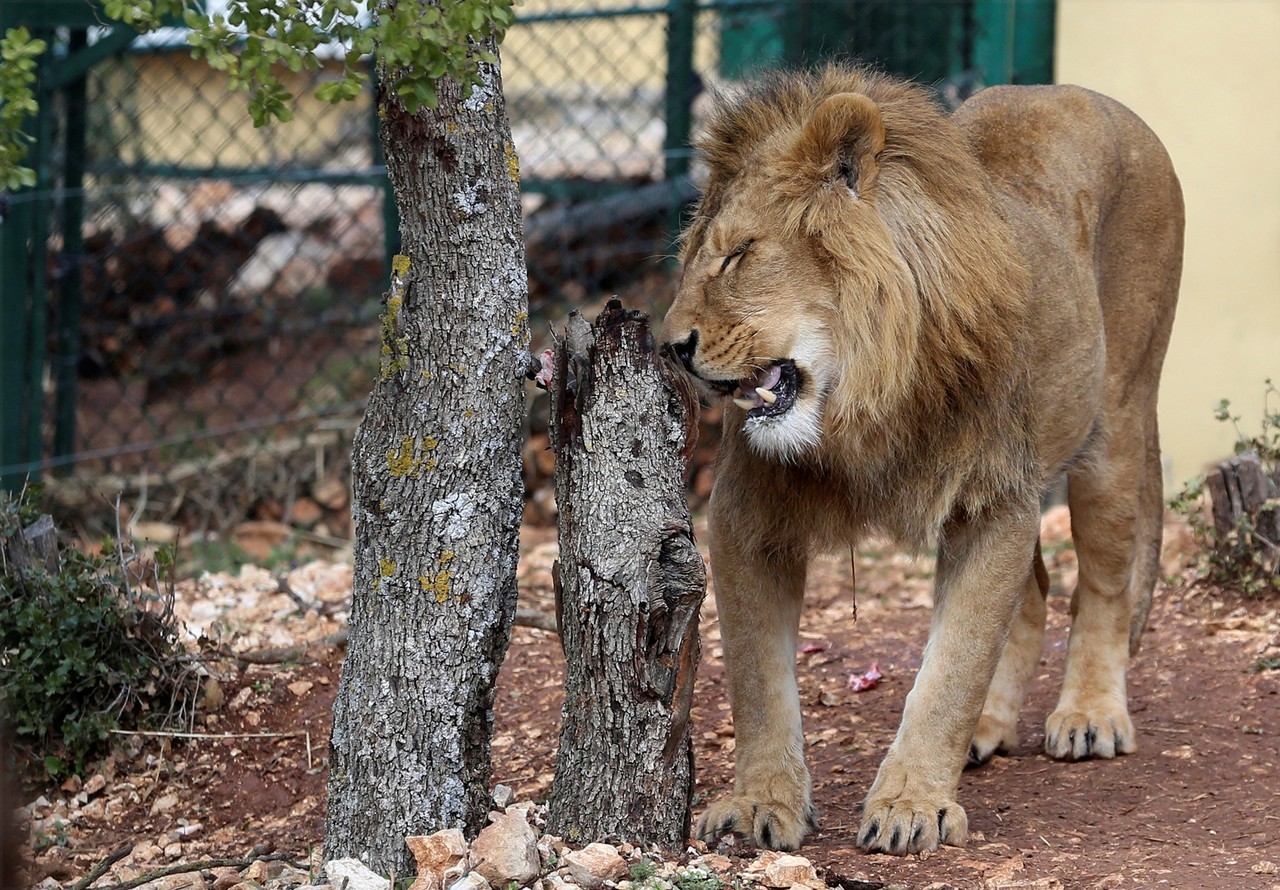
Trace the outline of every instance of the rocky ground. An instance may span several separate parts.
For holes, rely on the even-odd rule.
[[[863,855],[853,847],[860,801],[893,734],[927,634],[932,561],[873,546],[850,557],[818,560],[811,573],[801,644],[799,676],[810,764],[824,827],[796,856],[763,855],[734,838],[665,856],[624,845],[579,847],[541,833],[558,732],[563,657],[552,633],[518,627],[500,679],[494,742],[495,822],[471,846],[450,833],[412,841],[420,873],[414,890],[617,888],[621,890],[720,890],[722,886],[776,888],[1124,888],[1129,887],[1280,888],[1280,622],[1276,603],[1189,583],[1190,536],[1176,521],[1167,530],[1165,573],[1144,645],[1131,671],[1130,698],[1141,750],[1113,761],[1061,765],[1042,756],[1043,726],[1061,678],[1074,559],[1062,510],[1045,516],[1044,541],[1053,580],[1049,633],[1042,666],[1024,712],[1021,743],[1010,755],[964,775],[960,794],[970,816],[971,844],[907,858]],[[30,886],[84,889],[146,885],[152,890],[254,890],[347,884],[347,890],[388,890],[388,882],[341,866],[320,869],[329,714],[339,675],[352,572],[346,565],[315,562],[280,575],[256,568],[194,579],[180,585],[178,611],[192,633],[216,636],[227,655],[216,667],[199,714],[185,732],[130,737],[92,774],[31,791],[24,809]],[[733,743],[713,599],[703,614],[704,655],[694,713],[699,807],[731,784]],[[522,540],[521,607],[550,612],[554,530],[529,529]],[[863,692],[851,687],[874,662],[884,678]]]

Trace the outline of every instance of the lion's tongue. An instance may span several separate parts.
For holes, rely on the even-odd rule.
[[[773,399],[761,395],[762,391],[771,394],[772,390],[780,382],[782,370],[780,365],[774,365],[762,370],[752,377],[740,379],[734,401],[737,405],[745,410],[751,410],[768,402],[772,403]]]

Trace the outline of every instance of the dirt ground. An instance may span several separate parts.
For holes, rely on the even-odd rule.
[[[1280,654],[1280,621],[1275,600],[1249,599],[1187,583],[1188,534],[1178,522],[1168,527],[1165,570],[1170,579],[1158,589],[1147,635],[1130,673],[1130,704],[1139,735],[1139,753],[1110,761],[1061,764],[1042,755],[1043,720],[1052,708],[1062,673],[1074,563],[1062,510],[1046,515],[1044,540],[1053,582],[1046,650],[1022,718],[1022,743],[1009,755],[963,775],[959,798],[970,818],[970,845],[907,858],[861,854],[854,846],[859,804],[892,737],[920,658],[929,623],[931,561],[872,546],[856,555],[856,587],[849,557],[821,559],[812,569],[803,624],[799,674],[809,758],[823,828],[802,849],[831,886],[930,888],[1280,888],[1280,671],[1259,668]],[[99,886],[175,862],[273,849],[315,862],[321,847],[330,709],[340,673],[341,650],[329,648],[312,661],[286,666],[225,666],[218,695],[193,729],[204,737],[133,738],[94,776],[31,792],[32,883],[74,881],[124,843],[136,845]],[[239,577],[213,576],[183,585],[180,612],[194,627],[217,630],[239,651],[320,638],[343,626],[350,568],[316,563],[287,575],[291,596],[264,570],[246,569]],[[517,627],[499,683],[494,742],[494,780],[513,787],[519,800],[540,800],[550,788],[559,720],[564,657],[552,633]],[[731,784],[733,739],[712,597],[702,621],[704,655],[694,715],[699,807]],[[530,529],[523,535],[521,606],[549,611],[554,530]],[[885,678],[872,690],[854,694],[847,682],[875,662]],[[722,844],[720,852],[750,858],[754,851],[740,843]]]

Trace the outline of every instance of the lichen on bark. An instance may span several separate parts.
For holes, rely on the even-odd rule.
[[[515,611],[518,524],[521,516],[520,437],[524,408],[523,377],[528,364],[527,295],[518,188],[509,175],[509,131],[497,66],[482,66],[484,101],[466,102],[454,82],[440,82],[438,108],[410,115],[394,97],[379,97],[382,140],[401,218],[402,256],[396,257],[383,325],[381,371],[353,446],[353,514],[356,524],[355,577],[349,642],[334,713],[325,837],[325,858],[358,857],[382,874],[411,874],[414,862],[402,839],[453,826],[477,833],[489,811],[490,735],[494,686]],[[455,195],[475,195],[468,213],[459,212]]]

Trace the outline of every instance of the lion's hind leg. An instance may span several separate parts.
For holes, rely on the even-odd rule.
[[[1148,408],[1110,413],[1113,424],[1099,453],[1070,471],[1068,493],[1074,543],[1079,561],[1079,579],[1071,605],[1072,617],[1064,682],[1057,706],[1046,721],[1045,751],[1052,757],[1067,760],[1111,757],[1136,751],[1135,731],[1127,709],[1126,679],[1135,613],[1144,613],[1154,579],[1148,554],[1159,549],[1160,524],[1149,515],[1163,509],[1158,497],[1152,500],[1153,479],[1160,473],[1158,447],[1147,447],[1155,438],[1154,398]]]
[[[1022,597],[1022,603],[988,691],[982,714],[969,749],[969,766],[985,764],[995,753],[1006,753],[1019,743],[1017,722],[1026,693],[1043,651],[1047,596],[1049,580],[1042,556],[1040,544],[1037,540]]]

